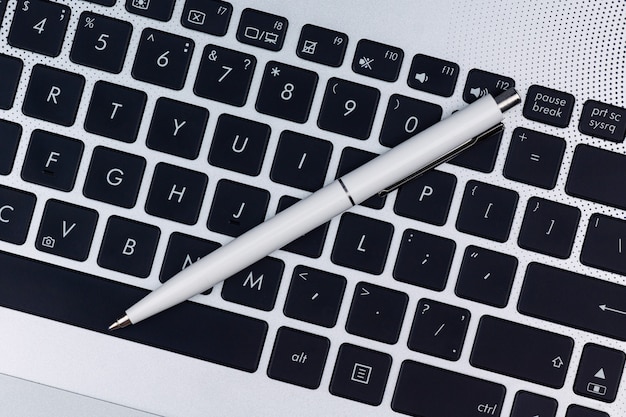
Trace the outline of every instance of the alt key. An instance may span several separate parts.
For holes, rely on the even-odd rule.
[[[272,378],[307,388],[315,389],[319,387],[330,344],[328,338],[285,327],[281,327],[278,331],[267,374]]]

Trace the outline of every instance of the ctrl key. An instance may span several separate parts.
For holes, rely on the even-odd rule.
[[[457,416],[471,417],[500,416],[506,390],[502,385],[424,364],[407,360],[402,364],[392,401],[392,410],[414,416],[442,417]]]

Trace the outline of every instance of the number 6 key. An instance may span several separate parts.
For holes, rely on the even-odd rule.
[[[132,71],[132,75],[135,79],[175,90],[181,90],[184,86],[194,48],[194,42],[190,39],[148,28],[143,31]]]

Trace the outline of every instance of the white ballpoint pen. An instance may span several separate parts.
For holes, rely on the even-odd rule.
[[[521,101],[519,94],[512,88],[495,97],[487,95],[377,157],[365,164],[322,188],[309,196],[250,230],[186,268],[125,311],[125,315],[110,326],[110,331],[137,323],[203,292],[259,260],[377,193],[392,190],[398,185],[453,157],[499,125],[503,118],[503,113]]]

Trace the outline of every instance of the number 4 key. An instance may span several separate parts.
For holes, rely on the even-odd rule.
[[[60,53],[70,16],[70,7],[63,5],[41,0],[23,0],[18,2],[7,42],[12,46],[56,58]]]

